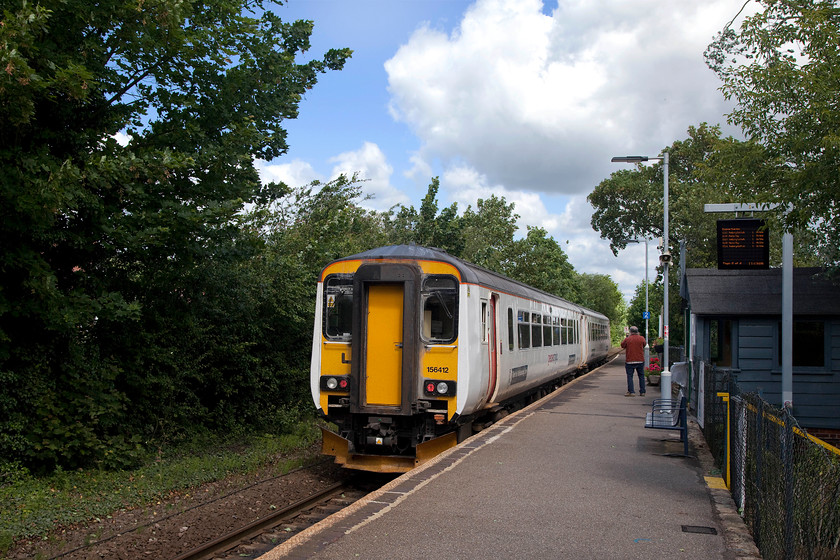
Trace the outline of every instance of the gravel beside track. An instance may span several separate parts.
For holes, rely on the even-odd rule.
[[[97,522],[58,528],[45,539],[29,540],[18,544],[6,557],[11,560],[35,558],[70,560],[108,559],[119,560],[160,559],[173,558],[205,542],[262,518],[270,512],[301,500],[316,491],[346,479],[347,473],[328,461],[281,476],[273,475],[268,471],[245,476],[234,476],[187,491],[176,493],[149,506],[117,511]]]

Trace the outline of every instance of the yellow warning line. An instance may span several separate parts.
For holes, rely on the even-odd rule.
[[[727,487],[723,478],[722,477],[706,476],[704,478],[708,487],[714,489],[720,489],[727,490]]]

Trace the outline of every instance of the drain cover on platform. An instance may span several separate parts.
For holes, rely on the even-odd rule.
[[[682,531],[688,533],[692,533],[707,534],[716,535],[718,531],[714,528],[710,527],[698,526],[682,525]]]

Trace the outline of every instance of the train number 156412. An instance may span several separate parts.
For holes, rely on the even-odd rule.
[[[429,373],[444,374],[448,374],[449,372],[449,367],[427,366],[427,372]]]

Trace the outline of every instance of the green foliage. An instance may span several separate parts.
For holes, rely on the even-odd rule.
[[[467,261],[492,270],[502,270],[505,260],[512,249],[514,238],[517,228],[516,222],[519,217],[514,211],[514,203],[508,204],[505,199],[493,195],[488,199],[478,199],[475,211],[470,205],[466,209],[462,217],[464,244],[462,258]]]
[[[646,295],[644,282],[638,285],[627,309],[627,316],[626,320],[628,326],[633,325],[638,326],[642,335],[652,343],[658,328],[658,310],[662,308],[662,284],[649,284],[647,292],[648,305],[651,312],[651,319],[648,321],[649,333],[645,334],[645,321],[642,315],[646,309]]]
[[[400,205],[398,210],[394,208],[388,213],[386,225],[388,238],[391,244],[406,244],[411,243],[441,249],[457,256],[463,252],[464,241],[462,233],[463,225],[461,218],[457,214],[456,202],[438,213],[437,194],[439,190],[439,177],[434,177],[423,200],[419,212],[412,206],[407,207]]]
[[[698,127],[689,127],[687,140],[675,142],[664,151],[669,151],[669,248],[673,256],[678,254],[679,241],[685,241],[688,250],[687,261],[689,267],[707,267],[716,265],[716,215],[703,213],[703,204],[733,202],[733,196],[729,190],[707,181],[703,174],[720,141],[720,129],[703,123]],[[662,236],[664,224],[663,202],[664,188],[663,164],[659,162],[649,166],[638,164],[635,170],[621,169],[611,174],[610,178],[600,183],[587,198],[595,209],[591,221],[593,228],[600,233],[602,238],[608,239],[615,254],[626,246],[628,239],[654,239]]]
[[[176,493],[185,493],[202,484],[222,479],[232,474],[252,473],[271,465],[274,474],[281,474],[313,460],[308,451],[321,434],[314,422],[290,415],[281,435],[262,434],[243,440],[228,438],[221,441],[216,437],[203,441],[194,441],[175,450],[159,450],[157,454],[143,456],[143,464],[130,470],[109,471],[99,470],[57,470],[45,477],[33,477],[24,469],[11,470],[0,481],[0,556],[16,539],[45,535],[59,526],[105,517],[118,509],[149,504]]]
[[[604,314],[614,323],[622,324],[624,317],[625,305],[617,284],[608,275],[583,273],[579,275],[580,285],[580,296],[579,303],[591,309]]]
[[[545,291],[576,302],[581,296],[578,276],[559,244],[544,229],[528,226],[527,236],[521,239],[514,239],[517,216],[514,212],[514,205],[494,196],[487,200],[479,199],[475,211],[470,205],[459,218],[456,203],[438,212],[437,194],[439,189],[439,179],[434,177],[418,213],[413,206],[394,208],[384,216],[388,243],[395,244],[415,243],[443,249],[455,256],[495,271]]]
[[[578,301],[580,297],[580,288],[577,274],[559,245],[543,228],[529,226],[526,237],[513,242],[500,271],[510,277],[542,290],[559,296],[571,301]]]
[[[319,61],[299,62],[308,48],[313,22],[283,22],[256,0],[233,0],[221,3],[166,0],[148,3],[117,0],[93,5],[76,0],[50,0],[5,7],[0,32],[0,194],[2,249],[0,258],[0,373],[0,455],[9,465],[24,464],[36,469],[90,465],[121,467],[135,463],[139,446],[152,438],[176,437],[192,427],[220,430],[248,423],[274,424],[283,407],[298,402],[305,361],[282,351],[275,342],[288,326],[278,312],[284,292],[263,261],[256,261],[264,243],[256,230],[245,225],[244,205],[265,206],[284,192],[282,185],[261,185],[252,158],[271,159],[287,151],[283,120],[296,117],[299,100],[324,71],[341,69],[350,50],[329,50]],[[128,145],[118,144],[113,135],[123,131]]]
[[[728,116],[731,123],[741,126],[749,142],[728,146],[746,157],[750,169],[755,169],[762,183],[757,191],[749,178],[733,182],[734,192],[755,202],[776,202],[782,205],[777,217],[791,230],[810,229],[823,263],[837,265],[840,261],[840,205],[840,177],[837,172],[840,167],[840,108],[836,102],[840,91],[840,13],[835,2],[827,0],[758,0],[762,10],[744,19],[738,30],[727,25],[705,52],[707,63],[723,81],[722,91],[727,98],[736,101],[736,109]],[[730,158],[722,172],[737,172],[742,166],[738,160]]]

